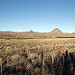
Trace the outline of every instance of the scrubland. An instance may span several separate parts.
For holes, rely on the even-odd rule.
[[[75,75],[75,38],[57,38],[53,39],[0,39],[0,74],[3,75]]]

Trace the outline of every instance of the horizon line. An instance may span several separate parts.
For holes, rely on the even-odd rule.
[[[32,32],[30,31],[35,32],[44,33],[48,33],[54,30],[55,29],[57,29],[64,33],[75,33],[75,32],[64,32],[58,28],[56,28],[52,29],[52,30],[48,32],[47,30],[47,32],[43,31],[44,32],[38,31],[32,30],[32,29],[25,31],[21,31],[9,30],[0,30],[0,32],[19,32],[17,33],[26,32]]]

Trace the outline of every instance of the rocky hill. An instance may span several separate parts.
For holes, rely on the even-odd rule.
[[[4,31],[0,31],[0,38],[23,38],[21,39],[26,38],[32,39],[37,38],[50,38],[63,37],[75,37],[75,33],[64,33],[59,29],[57,28],[53,30],[52,31],[47,33],[35,32],[31,30],[28,32],[18,32]]]
[[[54,34],[62,34],[63,32],[59,29],[57,28],[53,30],[49,33]]]

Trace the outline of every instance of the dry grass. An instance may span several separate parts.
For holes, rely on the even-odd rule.
[[[53,63],[54,63],[56,57],[62,56],[63,52],[64,54],[66,50],[70,53],[75,52],[75,38],[56,38],[54,39],[11,39],[7,40],[3,39],[0,39],[0,59],[4,60],[3,61],[3,64],[7,66],[12,66],[18,64],[25,63],[24,68],[25,66],[27,70],[31,68],[33,69],[33,66],[35,66],[39,63],[40,66],[41,62],[44,67],[44,63],[47,64],[44,62]],[[39,71],[40,69],[37,67],[35,68]],[[17,67],[17,68],[21,67],[22,69],[22,66],[21,66]],[[8,64],[6,63],[4,62],[8,62]],[[59,59],[60,58],[56,59],[59,60]],[[9,55],[9,59],[8,57]]]

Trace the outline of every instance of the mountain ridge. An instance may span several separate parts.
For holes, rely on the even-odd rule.
[[[56,28],[54,29],[53,30],[49,32],[45,32],[41,33],[42,32],[36,32],[32,30],[25,32],[19,32],[5,31],[0,31],[0,38],[35,38],[33,39],[38,38],[50,38],[63,37],[75,37],[75,33],[65,33],[60,30],[61,29]]]
[[[54,29],[49,32],[40,32],[31,30],[27,31],[17,32],[19,31],[0,31],[1,32],[10,32],[15,33],[13,32],[17,33],[21,33],[24,32],[22,33],[27,32],[33,32],[44,33],[49,33],[53,31],[57,30],[63,33],[70,33],[68,32],[63,32],[58,28],[56,28]],[[75,32],[71,32],[71,33],[75,33]]]

